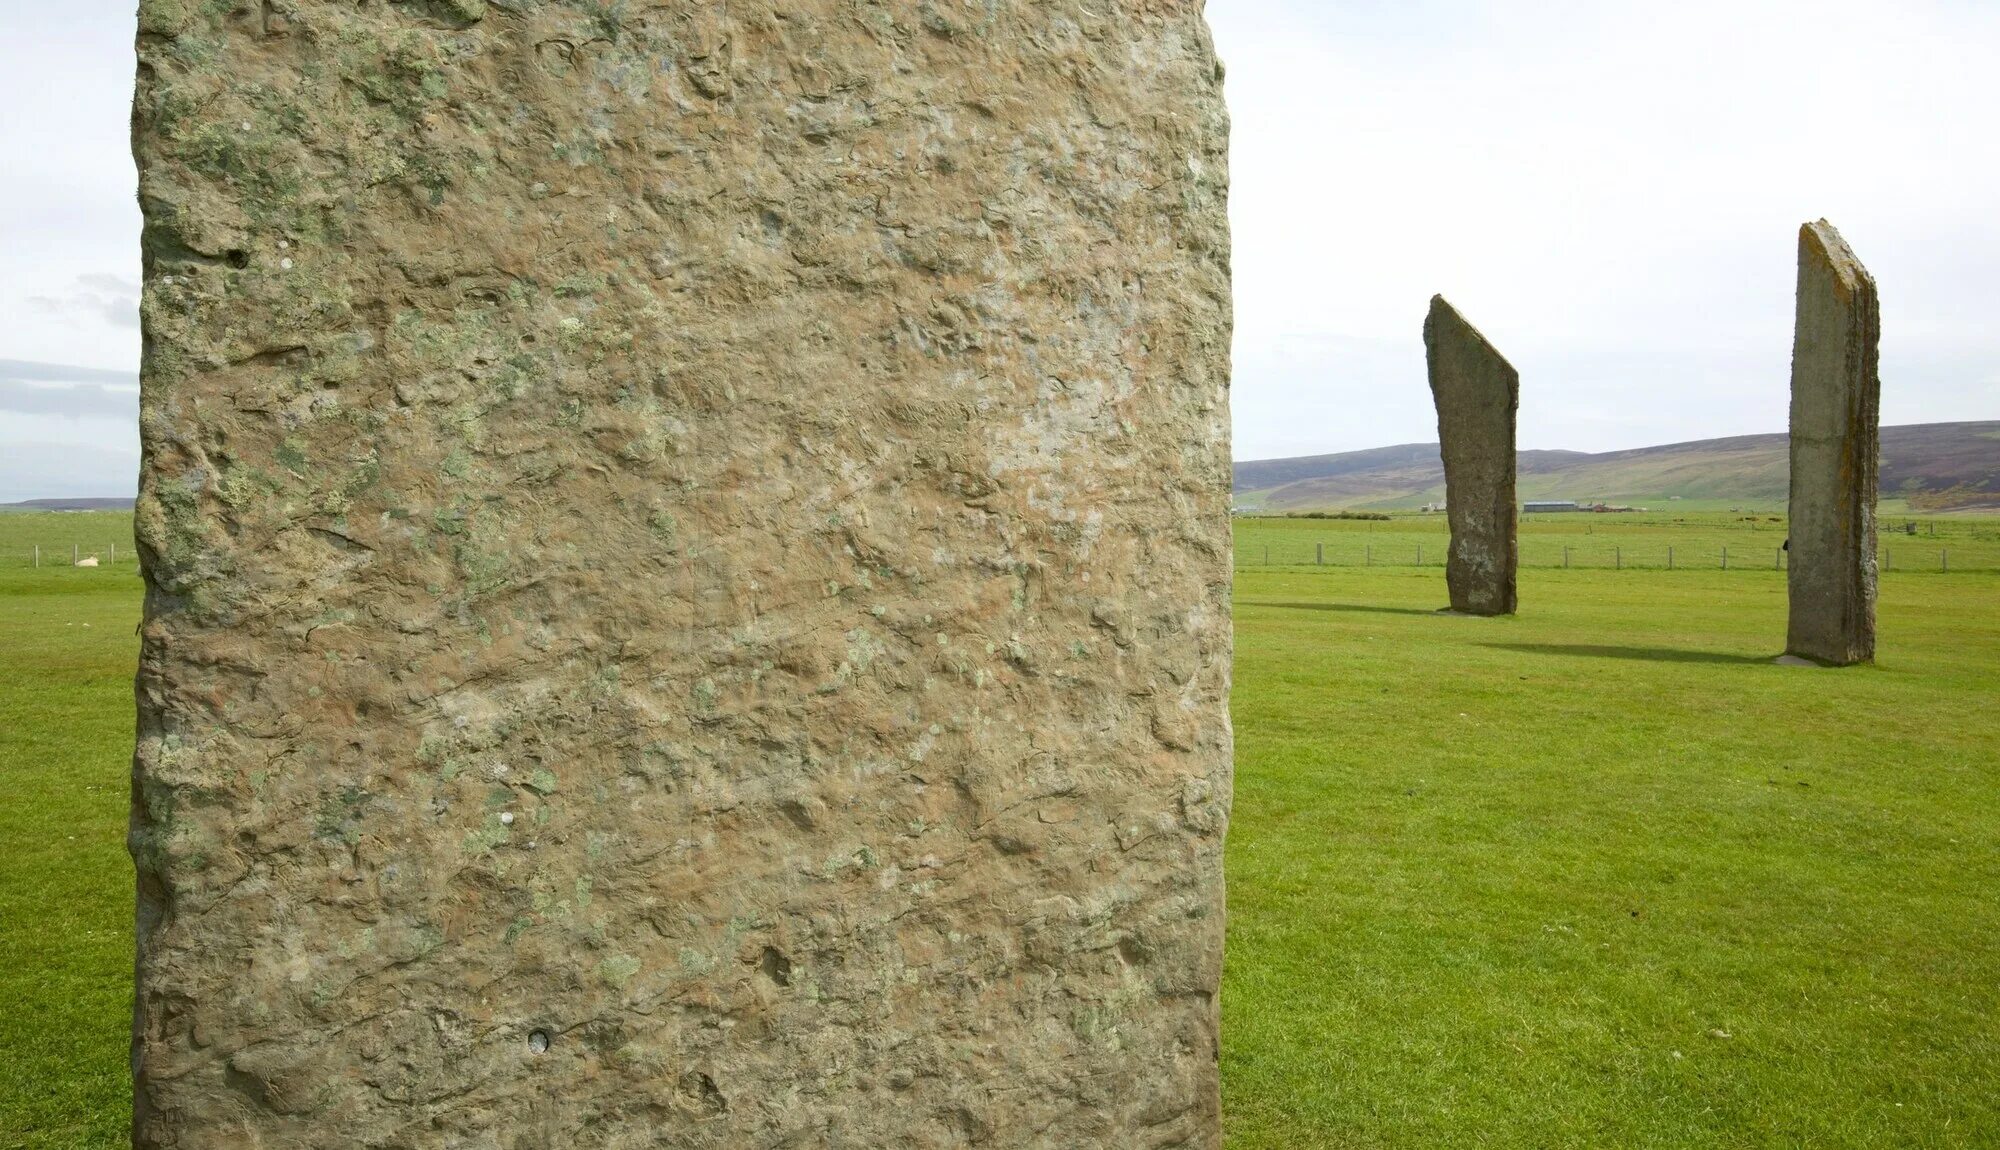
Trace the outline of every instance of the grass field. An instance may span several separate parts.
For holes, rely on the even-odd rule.
[[[2000,1146],[2000,761],[2000,574],[1892,574],[1884,580],[1880,666],[1836,672],[1771,667],[1784,627],[1783,577],[1766,570],[1527,570],[1517,619],[1446,619],[1437,568],[1239,568],[1235,692],[1238,774],[1231,842],[1224,1068],[1231,1150],[1325,1147]],[[0,580],[0,990],[0,1148],[114,1147],[125,1139],[131,880],[123,845],[139,583],[131,570],[30,569],[7,561]],[[0,554],[37,529],[32,516],[0,516]],[[1258,545],[1257,525],[1242,525],[1240,550]],[[1365,526],[1306,522],[1316,532]]]
[[[1665,569],[1671,561],[1676,570],[1720,570],[1726,548],[1731,570],[1770,571],[1784,559],[1779,550],[1787,535],[1784,518],[1776,513],[1675,513],[1670,515],[1559,513],[1525,516],[1518,533],[1522,567]],[[1268,565],[1389,566],[1444,566],[1449,529],[1443,515],[1398,515],[1388,521],[1245,517],[1236,520],[1238,570]],[[1890,517],[1879,518],[1879,552],[1890,571],[1934,571],[1944,566],[1953,571],[2000,571],[2000,517]],[[1915,523],[1917,534],[1904,534],[1907,523]]]
[[[1782,576],[1767,572],[1528,571],[1518,619],[1437,618],[1445,588],[1434,570],[1239,570],[1235,688],[1238,775],[1229,853],[1230,943],[1224,998],[1226,1110],[1234,1147],[1968,1147],[2000,1145],[2000,655],[2000,577],[1912,574],[1884,579],[1879,667],[1836,671],[1773,667],[1785,616]]]
[[[0,1147],[108,1147],[126,1144],[129,1097],[126,1051],[129,1030],[133,885],[124,839],[134,708],[132,694],[141,588],[134,564],[117,569],[31,568],[0,565],[0,844],[0,1052]],[[0,533],[18,520],[69,519],[73,516],[0,515]]]
[[[31,567],[55,568],[69,566],[73,557],[96,556],[102,566],[114,565],[136,574],[137,556],[134,543],[133,514],[129,511],[93,511],[85,512],[0,512],[0,570]]]

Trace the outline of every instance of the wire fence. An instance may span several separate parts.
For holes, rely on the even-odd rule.
[[[1522,568],[1658,571],[1784,571],[1789,564],[1788,525],[1780,515],[1732,513],[1634,517],[1568,514],[1522,516],[1517,535],[1518,562]],[[1450,543],[1450,528],[1444,515],[1400,516],[1370,521],[1246,515],[1235,520],[1236,564],[1240,570],[1262,567],[1444,567]],[[1878,518],[1877,560],[1882,573],[2000,572],[2000,516],[1917,518],[1897,515]]]
[[[1589,522],[1572,516],[1546,523],[1524,518],[1517,542],[1519,567],[1531,569],[1591,569],[1653,571],[1783,571],[1789,563],[1784,524],[1773,518],[1689,518],[1663,522],[1614,524]],[[1240,570],[1261,567],[1338,567],[1443,568],[1451,535],[1442,516],[1369,523],[1272,518],[1238,520],[1235,526],[1235,564]],[[95,568],[136,570],[138,558],[130,532],[129,512],[26,517],[0,516],[0,568]],[[2000,571],[2000,518],[1966,518],[1936,522],[1885,523],[1878,536],[1878,569],[1885,573],[1959,573]]]
[[[1622,544],[1564,543],[1532,538],[1519,540],[1518,566],[1525,568],[1639,570],[1786,570],[1790,556],[1784,546],[1715,546],[1663,544],[1628,546]],[[1442,537],[1428,542],[1371,541],[1342,538],[1319,541],[1288,540],[1238,545],[1236,567],[1445,567],[1449,541]],[[6,566],[40,568],[137,568],[138,558],[132,545],[108,541],[97,543],[32,544],[1,560]],[[1983,548],[1909,546],[1880,548],[1877,569],[1883,572],[1971,572],[2000,570],[2000,563]]]
[[[1524,538],[1518,541],[1518,565],[1524,568],[1670,571],[1689,570],[1783,571],[1788,568],[1789,552],[1782,544],[1710,545],[1593,543]],[[1238,543],[1236,567],[1445,567],[1449,541],[1442,537],[1429,542],[1377,541],[1344,538],[1310,541],[1290,540]],[[1951,572],[2000,571],[2000,558],[1986,548],[1927,547],[1916,545],[1879,548],[1877,558],[1880,572]]]
[[[6,556],[5,565],[15,567],[45,568],[80,567],[88,568],[137,567],[139,558],[132,544],[108,541],[49,543],[32,543],[23,548],[13,548],[14,554]]]

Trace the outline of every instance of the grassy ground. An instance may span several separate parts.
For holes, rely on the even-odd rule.
[[[45,569],[70,565],[71,557],[97,556],[104,567],[114,564],[128,571],[136,571],[137,559],[133,541],[133,514],[128,511],[55,512],[0,512],[0,569],[34,566],[39,548],[39,562]]]
[[[1442,619],[1443,581],[1437,569],[1251,569],[1237,574],[1237,802],[1230,846],[1230,947],[1225,990],[1225,1087],[1231,1150],[1324,1147],[1986,1146],[2000,1144],[2000,760],[1993,700],[2000,695],[2000,576],[1901,574],[1884,579],[1881,666],[1844,672],[1772,668],[1785,623],[1782,578],[1767,571],[1527,571],[1515,620]],[[138,589],[132,570],[0,567],[0,991],[0,1148],[114,1147],[125,1139],[131,879],[122,848]],[[34,524],[0,516],[0,554]]]
[[[1239,768],[1229,853],[1230,943],[1225,991],[1225,1098],[1232,1147],[1967,1147],[2000,1145],[2000,742],[2000,578],[1914,575],[1885,580],[1879,667],[1838,671],[1772,667],[1785,625],[1782,577],[1769,573],[1528,572],[1518,619],[1481,621],[1431,615],[1446,595],[1435,571],[1239,571],[1235,703]]]
[[[125,1143],[129,1102],[126,1050],[129,1030],[133,885],[124,839],[133,730],[132,680],[136,662],[140,582],[133,567],[118,569],[0,567],[0,828],[0,1078],[0,1147],[109,1147]]]
[[[1720,569],[1725,548],[1731,570],[1770,570],[1782,560],[1778,550],[1788,535],[1783,517],[1777,514],[1675,514],[1556,513],[1524,516],[1518,533],[1521,566],[1665,569],[1671,560],[1676,569]],[[1393,566],[1443,566],[1449,534],[1444,515],[1399,515],[1387,522],[1290,518],[1240,518],[1236,523],[1238,570],[1268,565]],[[2000,571],[2000,519],[1989,517],[1883,517],[1879,521],[1879,544],[1889,571],[1933,571],[1946,564],[1953,571]],[[1902,533],[1907,522],[1917,524],[1916,536]]]

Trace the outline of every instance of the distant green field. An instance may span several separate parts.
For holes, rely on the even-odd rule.
[[[1726,547],[1731,570],[1771,570],[1784,561],[1785,521],[1777,514],[1675,512],[1669,515],[1554,513],[1523,516],[1518,534],[1522,567],[1667,568],[1691,570],[1721,569]],[[1236,528],[1238,569],[1294,565],[1361,566],[1444,566],[1449,530],[1443,514],[1395,516],[1387,522],[1304,518],[1238,518]],[[1879,543],[1889,571],[2000,571],[2000,517],[1879,517]],[[1918,534],[1904,534],[1903,527],[1914,522]]]
[[[0,568],[30,567],[38,560],[43,567],[69,566],[73,557],[97,556],[102,566],[114,563],[136,571],[137,561],[133,535],[133,514],[128,511],[92,511],[84,512],[0,512]]]
[[[1434,567],[1245,567],[1236,575],[1236,805],[1229,846],[1229,949],[1223,1001],[1225,1098],[1231,1150],[1352,1147],[2000,1146],[2000,719],[2000,574],[1892,575],[1883,580],[1880,666],[1831,672],[1770,666],[1784,632],[1784,580],[1769,570],[1527,569],[1516,619],[1441,618],[1442,573]],[[10,558],[20,542],[54,529],[25,515],[0,519],[0,880],[0,1148],[104,1148],[125,1144],[132,878],[123,847],[139,588],[133,569],[31,568]],[[1363,523],[1240,523],[1239,561],[1260,545],[1369,538]],[[1632,525],[1696,550],[1734,528]],[[1377,542],[1444,539],[1422,522],[1378,525]]]

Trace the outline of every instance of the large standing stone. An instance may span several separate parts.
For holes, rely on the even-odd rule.
[[[1429,381],[1437,410],[1451,540],[1446,570],[1451,611],[1476,615],[1509,615],[1516,610],[1517,535],[1516,472],[1516,418],[1519,394],[1518,372],[1441,296],[1434,296],[1424,326]]]
[[[1879,308],[1874,280],[1832,225],[1823,220],[1801,226],[1790,412],[1789,615],[1787,654],[1825,664],[1845,665],[1873,660],[1877,573],[1875,517],[1879,452]]]
[[[1217,990],[1223,939],[1221,853],[1229,790],[1228,257],[1221,78],[1196,2],[881,3],[841,0],[143,2],[135,138],[146,224],[143,541],[148,583],[131,842],[140,877],[135,1062],[140,1147],[1114,1147],[1218,1145]]]

